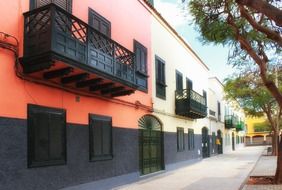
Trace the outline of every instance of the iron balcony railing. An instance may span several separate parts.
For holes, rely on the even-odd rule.
[[[239,121],[238,123],[237,121],[236,130],[239,131],[243,131],[245,126],[244,122],[243,121]]]
[[[133,53],[118,43],[98,31],[78,18],[54,4],[51,4],[32,10],[24,14],[24,58],[30,58],[51,52],[57,55],[65,62],[76,62],[75,66],[97,70],[100,72],[113,76],[121,81],[125,81],[135,85],[134,53]],[[25,70],[26,74],[31,70]]]
[[[225,128],[229,128],[228,129],[232,128],[236,128],[236,126],[238,122],[237,121],[237,117],[233,115],[226,115],[225,118]]]
[[[179,91],[175,91],[175,101],[176,107],[175,111],[177,115],[179,115],[189,117],[195,119],[199,118],[203,118],[207,116],[207,112],[206,99],[201,95],[194,91],[190,89],[186,89]]]

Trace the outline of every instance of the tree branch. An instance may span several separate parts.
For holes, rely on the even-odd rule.
[[[266,1],[262,0],[236,0],[236,3],[240,5],[244,5],[250,8],[257,10],[257,11],[262,13],[266,15],[269,19],[273,20],[276,24],[278,26],[282,27],[282,10],[270,4]]]
[[[242,17],[243,17],[251,24],[253,28],[260,32],[265,34],[268,38],[273,40],[274,41],[278,43],[278,45],[282,47],[282,38],[278,33],[267,28],[262,26],[255,21],[249,14],[245,8],[244,9],[243,5],[239,5],[239,9]]]
[[[282,95],[279,90],[278,88],[273,81],[268,79],[267,74],[267,62],[260,58],[252,47],[248,40],[243,36],[240,34],[240,30],[239,29],[236,25],[234,19],[232,15],[228,10],[227,12],[228,16],[227,18],[227,22],[231,27],[235,33],[237,41],[240,43],[242,49],[244,49],[251,57],[256,63],[259,67],[260,71],[260,75],[264,84],[266,87],[277,101],[280,107],[281,109],[282,107]]]

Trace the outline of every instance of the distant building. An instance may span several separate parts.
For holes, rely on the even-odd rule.
[[[246,141],[246,145],[268,145],[272,144],[271,130],[269,125],[265,117],[247,117],[247,128]]]

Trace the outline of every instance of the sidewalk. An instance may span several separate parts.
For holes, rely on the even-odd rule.
[[[254,168],[250,175],[250,177],[256,177],[271,176],[275,176],[276,169],[277,163],[277,157],[275,156],[268,156],[262,155],[257,163]],[[242,190],[282,190],[282,185],[248,185],[246,184]]]
[[[184,165],[177,169],[164,171],[151,176],[144,176],[140,177],[136,176],[137,181],[133,182],[134,181],[121,180],[122,178],[119,179],[117,183],[113,183],[113,180],[103,180],[101,181],[84,184],[72,187],[64,188],[64,190],[107,190],[111,189],[118,190],[208,190],[206,189],[215,190],[237,190],[241,188],[261,155],[265,147],[246,147],[235,151],[205,159],[192,163]]]

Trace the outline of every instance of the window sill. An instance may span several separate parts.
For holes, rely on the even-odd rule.
[[[103,161],[112,160],[113,159],[113,155],[106,155],[108,156],[103,156],[90,158],[89,162],[90,160],[90,162]]]
[[[53,160],[55,161],[51,161],[37,162],[33,162],[28,164],[28,168],[33,168],[42,167],[55,166],[62,165],[66,165],[66,160],[55,160],[57,161]]]

